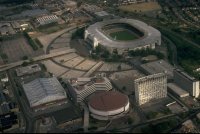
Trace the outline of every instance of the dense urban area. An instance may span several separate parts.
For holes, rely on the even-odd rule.
[[[0,0],[0,132],[6,133],[94,133],[200,133],[200,0],[195,0]]]

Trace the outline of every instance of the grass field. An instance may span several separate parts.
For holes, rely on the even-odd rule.
[[[146,12],[150,11],[159,10],[161,9],[160,5],[156,2],[148,2],[146,3],[141,3],[128,5],[122,6],[119,7],[120,10],[131,12]]]
[[[116,40],[127,41],[137,39],[138,37],[132,33],[128,31],[124,30],[125,31],[120,31],[111,33],[109,34],[112,38]]]

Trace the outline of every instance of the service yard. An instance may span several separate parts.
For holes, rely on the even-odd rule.
[[[146,2],[148,3],[144,2],[146,3],[140,3],[128,5],[122,6],[119,7],[120,10],[131,12],[145,12],[159,10],[161,9],[160,5],[156,2]]]

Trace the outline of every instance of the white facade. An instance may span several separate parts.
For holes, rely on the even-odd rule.
[[[69,91],[71,94],[74,100],[79,103],[81,102],[87,97],[96,91],[104,91],[102,90],[108,91],[112,89],[112,85],[109,80],[105,77],[101,77],[103,78],[85,78],[71,79],[69,82]],[[100,80],[100,82],[96,81],[99,80]]]
[[[45,25],[50,23],[57,22],[59,18],[55,15],[44,15],[46,16],[38,17],[36,20],[36,22],[38,26]]]
[[[44,104],[53,102],[54,101],[60,100],[67,99],[66,93],[64,89],[61,85],[57,79],[58,78],[52,77],[54,78],[42,78],[36,79],[26,84],[23,84],[23,88],[27,98],[31,107],[36,107]]]
[[[152,100],[158,99],[161,98],[165,98],[167,95],[167,78],[166,74],[162,73],[157,73],[159,74],[155,74],[143,77],[135,80],[134,82],[135,90],[135,94],[136,102],[140,105],[144,104]]]
[[[128,50],[133,50],[146,48],[150,48],[155,49],[156,44],[157,45],[161,45],[161,33],[156,29],[148,25],[141,21],[132,19],[128,19],[122,18],[124,19],[118,19],[108,20],[100,22],[98,22],[88,27],[85,31],[84,37],[87,42],[88,39],[94,49],[96,47],[100,44],[105,47],[109,50],[117,49],[119,53],[120,52],[130,49]],[[104,26],[112,24],[116,24],[115,23],[127,24],[137,29],[143,33],[144,35],[143,37],[130,41],[120,41],[114,40],[107,35],[106,35],[102,29]]]
[[[175,83],[183,89],[189,92],[191,96],[194,96],[195,98],[199,97],[200,92],[199,81],[200,80],[194,79],[196,78],[190,76],[184,72],[178,69],[175,69],[174,72],[174,79]]]

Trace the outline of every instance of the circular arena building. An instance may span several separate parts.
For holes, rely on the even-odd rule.
[[[93,95],[90,99],[88,104],[89,106],[89,111],[91,112],[91,116],[97,119],[102,120],[107,120],[120,117],[122,116],[129,111],[129,101],[128,96],[125,95],[119,92],[115,91],[104,91],[97,93]]]
[[[87,43],[91,45],[92,49],[99,45],[105,46],[108,50],[112,51],[115,49],[117,49],[119,53],[123,53],[125,51],[139,49],[146,48],[150,48],[154,49],[156,45],[161,45],[161,33],[156,29],[138,20],[121,18],[123,19],[115,19],[98,22],[90,26],[85,30],[84,37]]]

